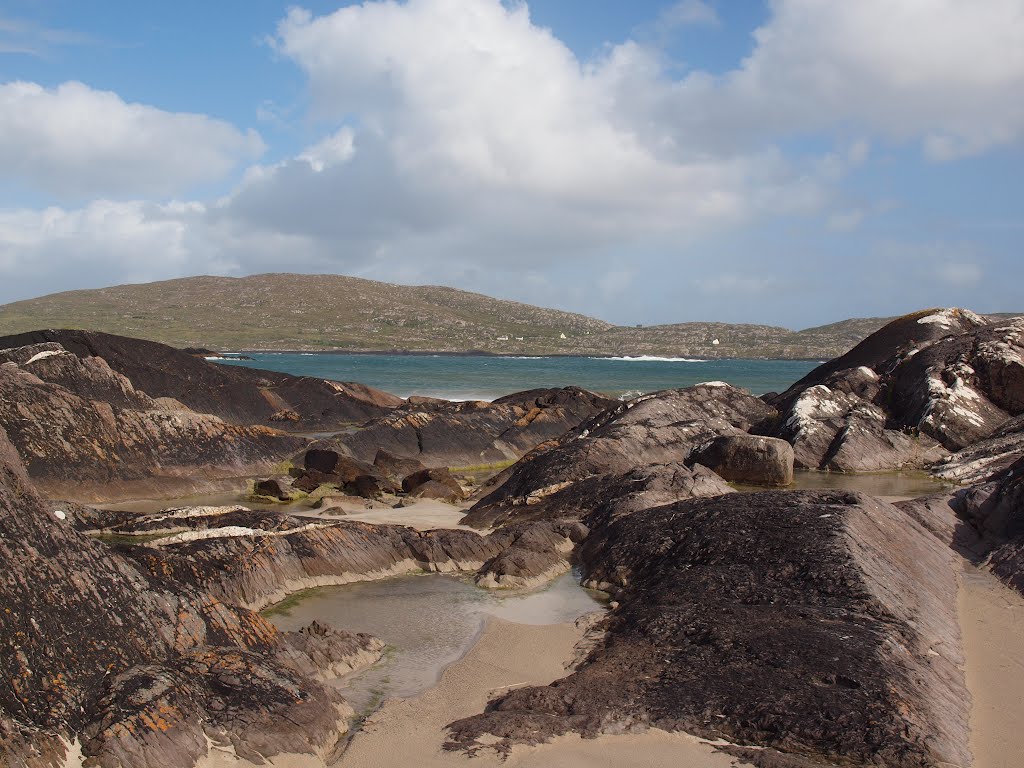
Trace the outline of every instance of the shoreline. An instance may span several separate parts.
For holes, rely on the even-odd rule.
[[[662,359],[666,362],[680,362],[679,358],[683,357],[692,362],[740,361],[822,363],[822,356],[798,357],[766,357],[726,356],[706,357],[696,354],[677,353],[660,355],[618,353],[535,353],[527,351],[513,352],[495,352],[484,350],[453,351],[405,350],[358,350],[339,348],[326,349],[308,348],[304,349],[260,349],[212,350],[207,354],[234,355],[267,354],[381,356],[410,357],[485,357],[514,359],[523,358],[549,359],[572,358],[603,360],[639,359],[648,358]],[[231,362],[232,356],[224,359]]]

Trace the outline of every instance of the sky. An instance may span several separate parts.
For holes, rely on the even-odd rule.
[[[336,273],[409,284],[440,284],[591,315],[621,324],[709,321],[767,323],[798,329],[851,317],[892,315],[932,306],[964,306],[983,312],[1024,311],[1024,0],[532,0],[376,0],[359,3],[232,0],[153,3],[87,0],[0,0],[0,303],[68,290],[208,274],[238,276],[268,272]]]

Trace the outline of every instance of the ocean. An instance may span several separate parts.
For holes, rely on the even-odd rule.
[[[614,397],[630,397],[660,390],[685,387],[708,381],[723,381],[759,395],[772,391],[781,392],[820,363],[815,361],[773,360],[698,360],[679,358],[504,357],[483,356],[302,353],[247,353],[251,360],[238,360],[228,354],[216,361],[228,365],[242,365],[304,376],[362,383],[402,397],[417,395],[456,400],[492,400],[511,393],[536,388],[575,386]]]

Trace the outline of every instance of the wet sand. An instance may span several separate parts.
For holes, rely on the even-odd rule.
[[[381,768],[406,765],[434,768],[449,766],[504,766],[508,768],[527,768],[608,766],[658,768],[716,768],[734,765],[733,759],[688,736],[652,731],[645,734],[603,737],[586,741],[571,735],[534,748],[517,747],[505,762],[494,751],[484,750],[475,757],[443,751],[444,726],[451,721],[480,712],[490,698],[510,688],[547,683],[566,675],[565,660],[572,657],[573,649],[583,632],[573,624],[530,626],[492,619],[475,647],[462,660],[447,669],[438,685],[415,699],[389,701],[371,717],[355,737],[338,765],[342,768]]]
[[[963,573],[958,606],[965,650],[967,684],[973,699],[971,722],[974,768],[1019,768],[1024,765],[1024,596],[1008,588],[990,574],[968,566]]]
[[[441,501],[424,499],[406,501],[407,506],[396,508],[360,508],[358,502],[348,503],[342,502],[341,508],[327,507],[322,514],[317,510],[305,510],[299,514],[320,519],[334,519],[359,521],[376,524],[392,524],[408,526],[420,530],[426,530],[442,528],[460,528],[477,530],[458,524],[468,509]]]

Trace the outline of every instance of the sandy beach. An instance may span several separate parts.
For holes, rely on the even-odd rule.
[[[735,759],[716,750],[713,745],[685,734],[673,734],[653,729],[642,733],[583,739],[571,734],[537,747],[516,747],[505,762],[495,751],[483,749],[474,757],[443,751],[444,727],[448,722],[483,711],[486,702],[508,688],[547,683],[566,674],[566,666],[583,631],[572,623],[538,626],[491,619],[478,641],[466,656],[446,669],[438,685],[416,698],[388,700],[368,719],[335,766],[339,768],[389,768],[406,765],[439,768],[455,766],[530,768],[557,766],[568,768],[715,768],[736,765]],[[989,574],[968,566],[963,574],[958,606],[965,644],[967,682],[972,696],[972,748],[975,768],[1018,768],[1024,761],[1024,636],[1024,597],[1004,586]],[[270,761],[276,768],[310,768],[324,766],[319,759],[288,754]],[[247,764],[216,748],[202,768],[246,768]]]
[[[1008,588],[991,575],[968,566],[963,573],[958,606],[965,650],[967,684],[972,696],[971,728],[972,732],[971,748],[974,755],[974,768],[1018,768],[1024,764],[1024,596]]]

